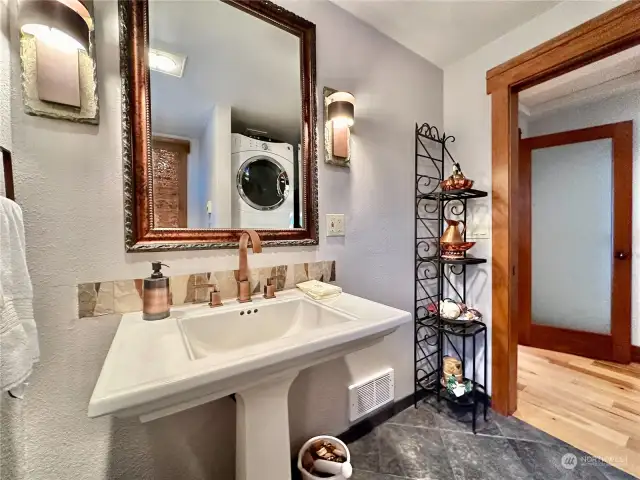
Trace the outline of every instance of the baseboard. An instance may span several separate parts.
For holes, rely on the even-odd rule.
[[[420,391],[415,394],[411,394],[380,409],[364,419],[353,425],[346,431],[336,436],[347,444],[363,437],[370,432],[376,427],[380,425],[399,413],[426,397],[428,393],[424,391]]]
[[[636,363],[640,363],[640,347],[638,346],[632,345],[631,348],[631,361]]]

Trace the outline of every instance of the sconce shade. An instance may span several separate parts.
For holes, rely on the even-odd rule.
[[[19,21],[21,31],[39,37],[47,35],[49,40],[53,40],[59,44],[64,43],[66,47],[73,46],[88,51],[90,42],[90,32],[88,23],[78,12],[66,4],[58,0],[20,0]],[[65,39],[63,33],[71,38]],[[47,41],[46,37],[41,39]]]
[[[329,120],[335,124],[346,126],[352,126],[354,123],[354,108],[355,100],[354,96],[347,92],[336,92],[328,97],[329,102],[327,110]]]

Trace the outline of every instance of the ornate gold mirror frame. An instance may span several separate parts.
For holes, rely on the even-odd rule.
[[[127,252],[237,248],[242,229],[210,229],[160,228],[154,227],[153,202],[153,189],[151,183],[150,79],[148,64],[148,0],[119,0],[120,34],[120,54],[122,90],[122,133],[123,155],[125,244]],[[315,25],[308,21],[268,1],[260,0],[222,0],[230,5],[286,31],[298,37],[300,41],[302,115],[301,122],[301,164],[303,171],[303,228],[258,230],[265,246],[318,245],[317,139],[316,68]]]

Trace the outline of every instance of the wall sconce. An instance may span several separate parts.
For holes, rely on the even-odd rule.
[[[92,18],[93,6],[92,0],[20,0],[18,18],[21,33],[20,46],[20,54],[22,71],[23,101],[26,114],[93,124],[98,124],[98,110],[97,83],[93,42],[94,30],[94,23]]]
[[[345,167],[349,167],[351,153],[350,136],[350,129],[354,123],[355,99],[353,95],[347,92],[338,91],[325,87],[324,92],[325,116],[325,162],[331,164]]]
[[[65,51],[75,51],[80,49],[88,52],[90,43],[90,26],[86,19],[91,18],[87,9],[79,0],[20,0],[19,21],[22,32],[34,36],[38,39],[52,46]]]

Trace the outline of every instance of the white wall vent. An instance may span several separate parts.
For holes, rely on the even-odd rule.
[[[374,377],[363,382],[349,386],[350,416],[350,422],[355,421],[384,405],[394,401],[394,370],[390,368],[381,372]]]

